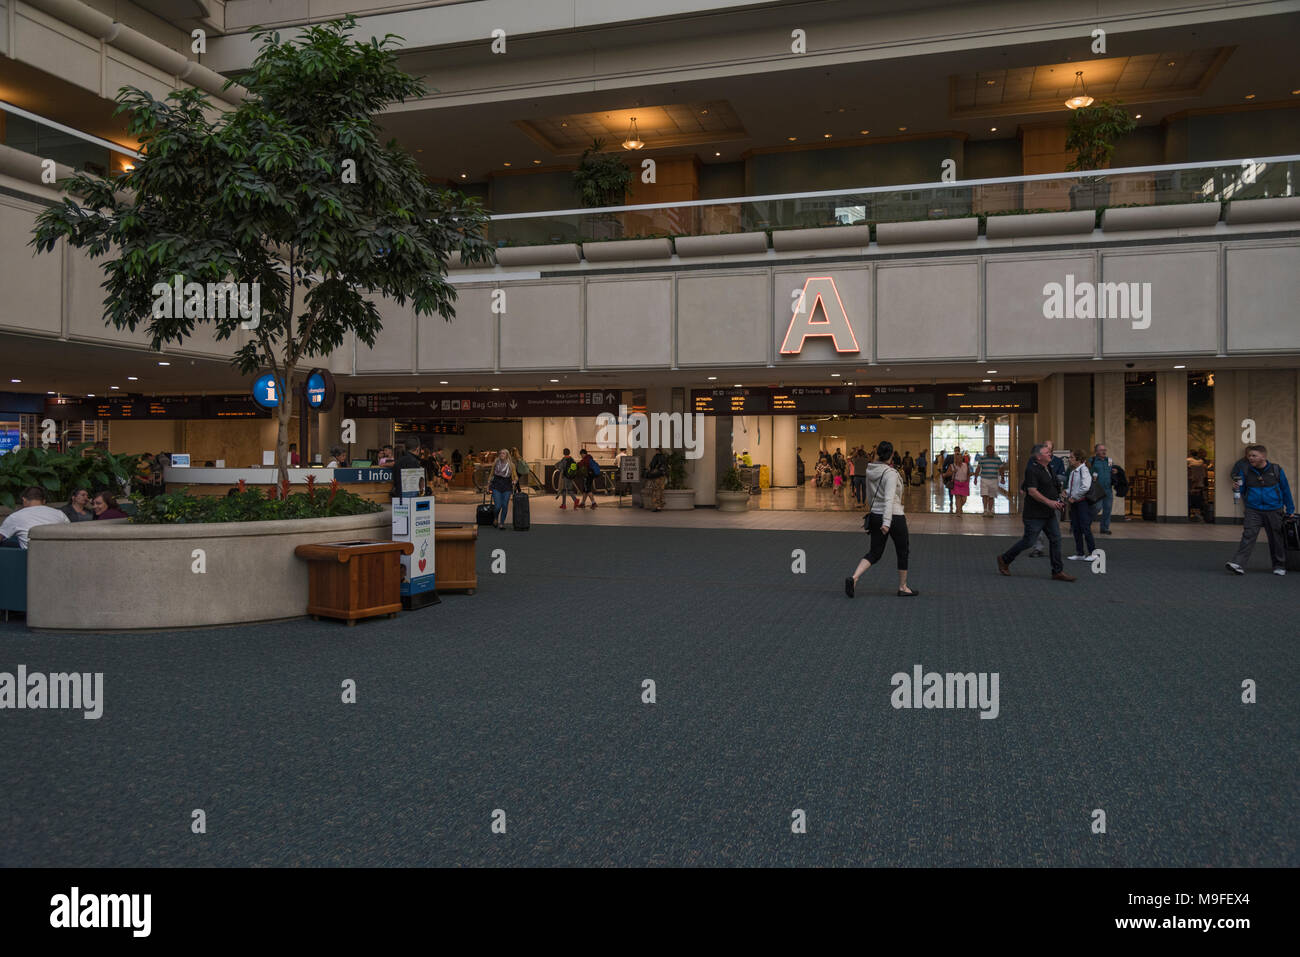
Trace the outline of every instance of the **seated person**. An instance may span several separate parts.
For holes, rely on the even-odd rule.
[[[96,520],[104,520],[124,518],[129,517],[117,507],[117,500],[111,492],[103,491],[96,494],[92,502],[92,510],[94,511]]]
[[[71,522],[88,521],[93,520],[95,516],[90,506],[90,491],[84,487],[75,487],[69,498],[69,502],[61,510]]]
[[[0,523],[0,547],[28,548],[28,534],[30,529],[40,525],[69,523],[69,518],[62,511],[46,506],[46,492],[38,487],[29,487],[20,494],[21,506]]]

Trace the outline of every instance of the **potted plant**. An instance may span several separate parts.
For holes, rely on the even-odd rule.
[[[1117,102],[1107,100],[1074,110],[1071,116],[1065,149],[1077,152],[1075,159],[1066,167],[1066,171],[1091,171],[1105,169],[1112,159],[1116,139],[1132,133],[1137,123],[1124,107]],[[1109,204],[1110,184],[1102,181],[1100,177],[1086,177],[1070,189],[1071,209],[1093,209]]]
[[[681,451],[674,451],[668,455],[668,475],[664,493],[666,510],[686,510],[694,508],[694,491],[686,486],[686,457]]]
[[[733,466],[723,476],[719,484],[717,494],[718,507],[720,511],[729,512],[744,512],[748,509],[749,492],[741,478],[739,470]]]
[[[591,146],[585,150],[573,175],[574,183],[584,207],[597,208],[622,205],[627,195],[634,174],[616,155],[603,153],[603,140],[594,139]],[[621,223],[615,214],[600,214],[592,217],[591,225],[594,237],[601,240],[621,238]]]

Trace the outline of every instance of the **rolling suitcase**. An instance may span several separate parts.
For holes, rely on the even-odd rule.
[[[476,508],[476,523],[480,526],[486,526],[494,524],[496,510],[493,504],[489,503],[486,499]]]
[[[526,493],[519,492],[512,494],[511,505],[513,516],[513,529],[518,530],[528,530],[530,526],[529,497]]]
[[[1142,502],[1141,509],[1141,516],[1143,521],[1155,521],[1157,517],[1156,512],[1156,503],[1153,499]]]

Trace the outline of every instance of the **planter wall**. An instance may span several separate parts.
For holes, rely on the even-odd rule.
[[[42,526],[32,530],[29,551],[28,626],[35,629],[108,631],[191,627],[292,618],[304,615],[308,600],[308,565],[293,554],[297,545],[363,539],[390,540],[391,525],[389,509],[374,514],[292,521],[174,525],[134,525],[123,522],[95,522]],[[205,551],[206,573],[193,573],[194,549]],[[76,582],[76,600],[69,600],[67,588],[50,584]]]
[[[1214,226],[1219,221],[1220,205],[1216,202],[1176,204],[1162,206],[1115,208],[1105,210],[1102,215],[1102,228],[1104,232],[1173,228],[1206,227]]]
[[[768,243],[766,232],[728,234],[705,236],[683,236],[673,240],[677,256],[684,258],[723,255],[750,254],[767,253]]]
[[[576,243],[565,244],[498,248],[495,252],[497,264],[504,267],[530,265],[575,264],[580,261],[579,248]]]
[[[799,250],[837,248],[864,248],[870,244],[870,225],[865,225],[824,227],[778,231],[773,231],[773,248],[779,252]]]
[[[937,242],[972,241],[977,240],[979,221],[976,216],[962,219],[918,221],[913,222],[879,223],[876,228],[878,245],[886,245]]]
[[[666,238],[652,238],[648,239],[584,243],[582,247],[583,257],[590,262],[610,262],[655,259],[667,259],[671,257],[672,251],[670,240]]]
[[[1249,200],[1235,200],[1229,203],[1226,221],[1230,224],[1240,224],[1278,222],[1300,220],[1300,197],[1282,197],[1276,198]]]
[[[1091,210],[1080,211],[1000,216],[989,216],[986,225],[986,238],[991,239],[1070,235],[1086,235],[1092,233],[1095,226],[1095,212]]]
[[[744,512],[748,510],[749,493],[744,491],[734,492],[719,490],[716,494],[719,512]]]

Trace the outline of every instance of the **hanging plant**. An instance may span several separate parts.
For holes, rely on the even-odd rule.
[[[616,155],[602,153],[603,141],[596,139],[583,153],[578,166],[573,175],[575,185],[583,205],[588,208],[595,208],[621,205],[626,197],[634,174]]]

